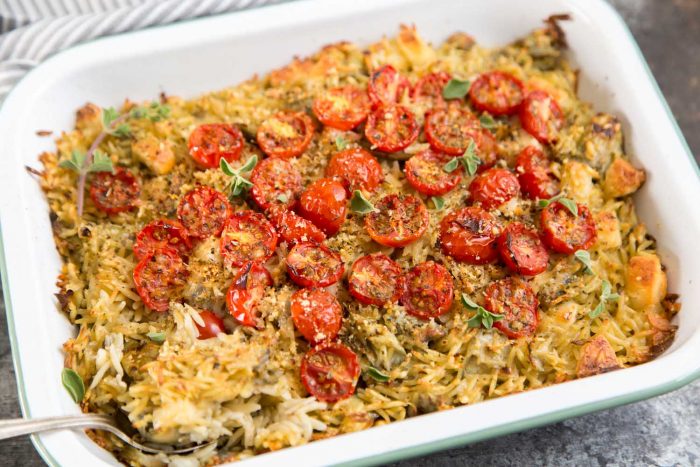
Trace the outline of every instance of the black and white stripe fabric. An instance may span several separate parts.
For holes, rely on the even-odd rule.
[[[98,37],[197,17],[224,13],[274,3],[281,0],[0,0],[0,102],[4,98],[17,81],[28,71],[50,55],[78,43]]]

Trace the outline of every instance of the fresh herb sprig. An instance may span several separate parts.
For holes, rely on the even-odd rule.
[[[473,176],[481,163],[481,159],[476,154],[476,148],[474,140],[470,140],[469,144],[463,155],[459,157],[454,157],[443,166],[443,171],[450,173],[457,169],[460,163],[462,164],[470,176]]]
[[[490,114],[484,113],[479,118],[482,127],[486,128],[487,129],[493,133],[497,127],[499,125],[498,124],[495,120]]]
[[[252,155],[239,169],[234,169],[225,158],[220,158],[220,168],[227,176],[231,177],[228,188],[229,193],[231,197],[237,197],[252,187],[252,183],[244,176],[251,172],[256,165],[258,161],[257,155]]]
[[[592,267],[591,259],[589,251],[584,250],[579,250],[574,253],[574,257],[584,265],[584,271],[589,274],[594,274]]]
[[[389,381],[390,377],[390,376],[374,367],[370,366],[365,370],[366,374],[375,380],[379,382],[385,382]]]
[[[376,212],[377,209],[369,200],[368,201],[360,190],[354,190],[352,197],[350,201],[350,209],[354,212],[360,214],[368,214],[372,212]]]
[[[466,96],[471,86],[471,82],[468,80],[462,80],[453,78],[443,87],[442,94],[443,98],[448,100],[455,99],[460,99]]]
[[[64,387],[76,403],[80,403],[83,399],[85,394],[85,385],[80,375],[71,368],[63,368],[61,375],[61,380]]]
[[[440,211],[444,209],[445,203],[444,199],[440,196],[434,196],[429,199],[433,202],[432,203],[435,211]]]
[[[164,332],[149,332],[148,334],[147,332],[147,337],[153,342],[158,344],[162,344],[165,340],[166,336]]]
[[[544,200],[538,200],[538,207],[545,208],[554,202],[558,202],[569,210],[573,216],[578,217],[578,208],[577,204],[574,200],[564,197],[563,194],[559,194],[551,198]]]
[[[603,279],[601,287],[601,294],[599,299],[599,303],[594,310],[589,313],[589,317],[593,319],[597,317],[604,311],[606,306],[609,301],[617,301],[619,298],[619,294],[615,293],[612,293],[612,287],[609,281]]]
[[[490,312],[470,299],[466,294],[462,293],[461,296],[461,302],[466,308],[476,313],[469,319],[467,323],[469,327],[483,327],[487,329],[492,328],[494,322],[502,320],[504,315]]]

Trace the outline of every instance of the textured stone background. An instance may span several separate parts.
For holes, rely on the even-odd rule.
[[[553,425],[394,464],[399,467],[468,465],[481,466],[546,465],[594,466],[603,465],[700,465],[700,381],[678,391],[647,401],[577,418]],[[700,0],[610,0],[626,20],[645,55],[696,157],[700,155]],[[20,416],[4,311],[0,302],[0,419]],[[21,467],[40,466],[42,462],[27,437],[0,442],[0,465]]]

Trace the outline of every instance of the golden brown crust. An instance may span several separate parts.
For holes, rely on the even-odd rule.
[[[582,378],[623,368],[610,344],[603,336],[596,336],[582,346],[576,370],[577,377]]]

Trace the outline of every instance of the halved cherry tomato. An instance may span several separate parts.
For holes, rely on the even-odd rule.
[[[348,278],[348,291],[358,301],[363,304],[380,306],[389,303],[393,303],[397,301],[402,290],[402,271],[398,264],[382,253],[375,253],[358,258],[353,265]]]
[[[257,133],[257,142],[262,151],[270,157],[289,158],[296,157],[302,154],[308,147],[312,139],[314,131],[314,126],[310,117],[303,112],[281,111],[266,120],[259,127]]]
[[[470,98],[472,103],[477,110],[488,112],[494,116],[507,115],[512,115],[518,111],[523,99],[523,87],[522,82],[509,73],[500,71],[492,71],[480,75],[472,84],[469,91]]]
[[[268,208],[273,204],[277,204],[287,206],[293,206],[303,189],[303,184],[301,174],[291,163],[286,160],[277,158],[267,158],[256,165],[251,174],[250,181],[253,185],[250,191],[251,196],[256,203],[263,210]]]
[[[425,320],[443,315],[449,311],[453,302],[453,281],[452,277],[445,267],[432,261],[427,261],[417,265],[407,272],[404,278],[404,289],[400,298],[401,303],[409,314]]]
[[[503,319],[494,322],[494,327],[511,339],[515,339],[531,335],[535,332],[539,321],[537,297],[528,284],[522,280],[511,277],[490,283],[485,292],[485,308],[491,313],[504,315]]]
[[[405,164],[404,171],[408,183],[419,192],[429,196],[439,196],[447,193],[457,186],[461,180],[462,174],[461,166],[449,173],[444,170],[444,166],[453,157],[446,154],[437,152],[429,148],[411,157]]]
[[[308,392],[318,400],[331,403],[350,397],[354,392],[360,373],[360,366],[356,354],[350,349],[344,345],[339,343],[326,342],[308,351],[303,358],[300,370],[302,383]]]
[[[476,176],[472,181],[469,187],[470,196],[473,202],[478,202],[485,209],[491,209],[497,207],[518,195],[520,187],[517,177],[513,173],[506,169],[498,168],[491,168]]]
[[[515,273],[527,276],[533,276],[541,273],[546,270],[548,265],[549,255],[537,232],[529,229],[521,223],[513,222],[507,226],[503,233],[498,237],[498,247],[501,258],[509,269]]]
[[[548,199],[559,193],[559,188],[557,180],[551,173],[549,161],[546,155],[539,149],[533,146],[526,146],[518,155],[516,159],[515,169],[522,192],[528,199]]]
[[[158,249],[169,247],[173,249],[184,258],[188,253],[191,248],[191,244],[185,228],[178,222],[167,219],[159,219],[148,224],[137,234],[133,249],[135,257],[139,260],[151,254]]]
[[[493,262],[498,258],[498,252],[496,242],[501,229],[496,220],[489,212],[477,206],[470,206],[457,211],[451,212],[444,217],[440,223],[440,233],[439,242],[443,252],[458,261],[473,264],[485,264]]]
[[[199,314],[204,323],[202,327],[196,323],[195,324],[199,334],[197,339],[204,340],[215,337],[221,333],[225,333],[224,321],[211,311],[207,310],[203,310]]]
[[[326,235],[331,236],[338,232],[345,220],[347,208],[347,192],[341,183],[335,180],[327,178],[322,178],[311,183],[301,195],[298,210],[299,214],[312,222],[323,231]]]
[[[325,125],[344,131],[348,131],[354,128],[366,119],[370,110],[370,101],[365,91],[354,86],[346,86],[330,89],[314,100],[312,109],[317,118]]]
[[[427,114],[424,127],[426,138],[431,146],[438,151],[453,155],[463,155],[472,139],[476,147],[476,153],[482,162],[481,168],[489,167],[494,164],[497,158],[497,142],[490,132],[482,128],[478,119],[466,109],[462,109],[458,105],[452,104],[447,107],[434,110]]]
[[[428,227],[429,215],[424,203],[417,197],[410,195],[389,194],[383,197],[375,204],[376,211],[372,212],[365,216],[365,228],[372,239],[381,245],[393,247],[403,247],[419,239]]]
[[[377,108],[369,115],[367,123],[365,127],[365,135],[372,145],[381,151],[390,153],[399,151],[409,146],[417,139],[420,130],[417,122],[411,111],[404,107],[399,105],[388,105]]]
[[[339,255],[324,245],[308,242],[302,242],[294,246],[288,254],[286,261],[288,274],[291,280],[298,285],[302,287],[325,287],[334,284],[342,277],[344,270],[344,265]]]
[[[341,327],[342,319],[342,308],[335,296],[329,292],[322,289],[300,289],[292,295],[290,308],[292,319],[296,328],[306,340],[313,344],[333,340],[337,335]]]
[[[381,166],[375,157],[367,150],[360,148],[352,148],[338,152],[332,156],[326,169],[326,176],[332,178],[339,180],[351,192],[357,189],[367,192],[373,192],[382,181],[384,176]]]
[[[277,233],[273,226],[262,214],[248,210],[236,212],[226,221],[221,235],[220,246],[221,254],[225,263],[232,266],[241,266],[250,261],[264,262],[274,253],[278,238]]]
[[[447,72],[436,72],[427,74],[418,81],[412,90],[411,96],[412,101],[421,105],[428,109],[445,106],[446,102],[442,95],[444,88],[452,77]]]
[[[218,168],[220,163],[220,159],[223,158],[229,162],[238,160],[245,144],[242,133],[235,125],[223,123],[217,124],[203,124],[197,127],[190,135],[188,145],[190,155],[199,166],[203,168]]]
[[[226,298],[227,308],[229,312],[238,323],[245,326],[254,327],[261,327],[260,319],[256,313],[257,306],[265,291],[265,288],[273,284],[269,271],[261,264],[256,262],[251,262],[246,264],[239,270],[227,292]]]
[[[93,202],[98,209],[110,215],[131,210],[136,207],[140,194],[140,185],[137,178],[129,171],[120,167],[115,169],[114,173],[108,172],[99,172],[94,175],[91,182],[89,193]]]
[[[550,143],[556,140],[560,129],[564,126],[564,115],[554,98],[544,91],[536,90],[529,93],[523,101],[519,114],[522,127],[530,134],[542,143]]]
[[[190,237],[201,238],[219,235],[223,229],[224,224],[233,211],[227,198],[224,194],[213,189],[207,186],[198,186],[183,196],[179,203],[177,210],[178,218],[187,231]]]
[[[595,243],[596,237],[596,229],[595,222],[588,208],[582,204],[577,205],[578,216],[574,216],[565,206],[558,202],[552,202],[541,213],[540,220],[544,243],[555,252],[565,254],[571,254],[578,250],[587,249]]]
[[[391,65],[386,65],[372,72],[368,86],[368,94],[371,101],[374,106],[392,105],[398,103],[404,94],[411,87],[408,79],[403,76]]]
[[[134,269],[133,277],[137,292],[146,306],[153,311],[164,312],[168,310],[170,301],[176,298],[186,283],[188,272],[185,264],[177,252],[168,248],[158,250],[143,258]]]
[[[267,214],[269,219],[276,229],[280,239],[290,245],[293,245],[300,242],[313,242],[320,243],[326,239],[325,234],[310,221],[287,209],[282,206],[277,206],[273,205],[268,209]]]

